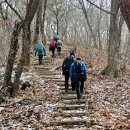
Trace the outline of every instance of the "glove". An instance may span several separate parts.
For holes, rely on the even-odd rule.
[[[36,57],[36,52],[35,55]]]

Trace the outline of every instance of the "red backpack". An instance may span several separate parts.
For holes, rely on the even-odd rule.
[[[51,41],[50,46],[50,48],[55,47],[56,43],[55,41]]]

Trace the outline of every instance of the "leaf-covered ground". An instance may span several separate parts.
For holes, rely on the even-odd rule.
[[[130,76],[129,69],[124,73],[118,78],[116,78],[101,76],[99,72],[101,71],[106,64],[106,56],[102,57],[102,54],[97,51],[87,50],[83,50],[82,52],[78,50],[76,56],[80,55],[86,62],[90,73],[86,85],[86,87],[90,93],[93,104],[93,109],[91,113],[91,117],[95,120],[96,125],[91,126],[90,130],[126,130],[130,130]],[[3,130],[52,130],[56,129],[61,130],[85,130],[88,129],[84,126],[80,128],[75,125],[75,128],[61,127],[63,126],[57,127],[44,127],[43,121],[48,121],[48,122],[52,119],[55,106],[59,105],[58,103],[59,91],[58,86],[51,82],[47,83],[32,69],[27,73],[23,73],[21,79],[21,84],[28,81],[31,86],[26,88],[25,90],[20,90],[16,97],[14,99],[12,98],[6,99],[6,101],[0,105],[0,129]],[[50,65],[52,68],[61,66],[63,59],[58,58],[53,61]],[[2,86],[2,81],[4,73],[4,69],[2,67],[0,70],[1,73],[0,78],[1,79],[0,83]],[[60,67],[58,71],[61,77]],[[35,57],[34,61],[37,62]]]

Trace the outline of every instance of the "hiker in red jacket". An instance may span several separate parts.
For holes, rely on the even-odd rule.
[[[56,43],[53,39],[50,43],[49,47],[49,51],[53,52],[52,53],[52,58],[56,57],[55,56],[55,53]]]

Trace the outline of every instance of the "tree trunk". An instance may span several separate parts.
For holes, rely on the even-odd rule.
[[[98,33],[97,35],[98,35],[99,46],[99,49],[102,50],[102,48],[101,35],[100,31],[101,25],[102,13],[102,11],[100,10],[98,22],[98,26],[97,24],[98,28],[98,31],[97,29]],[[103,6],[103,1],[101,1],[100,6],[101,9]]]
[[[59,35],[59,22],[57,18],[57,35]]]
[[[34,34],[34,38],[33,43],[34,49],[37,43],[38,43],[39,33],[40,27],[42,16],[42,4],[43,0],[41,0],[39,6],[38,11],[37,9],[36,20],[36,24]]]
[[[30,31],[29,33],[30,28],[28,24],[26,23],[25,23],[22,28],[23,32],[23,39],[22,43],[23,41],[22,46],[22,52],[20,62],[18,65],[17,69],[15,73],[14,84],[14,91],[17,91],[19,88],[19,80],[23,70],[23,67],[25,64],[27,53],[29,44],[28,46],[28,44],[30,37]]]
[[[120,1],[116,0],[112,0],[111,3],[111,12],[115,15],[111,15],[110,18],[110,22],[109,37],[108,53],[108,63],[106,67],[102,72],[102,74],[116,76],[114,77],[118,76],[118,66],[119,62],[118,64],[119,54],[119,43],[120,39],[119,41],[118,21],[117,13],[119,8],[118,3]]]
[[[28,62],[26,63],[29,67],[30,63],[30,57],[31,43],[31,39],[30,26],[36,12],[39,4],[40,2],[40,0],[30,0],[28,6],[26,15],[24,21],[22,23],[23,36],[22,51],[20,62],[18,65],[16,72],[15,73],[14,84],[13,88],[14,86],[14,90],[16,93],[19,88],[19,80],[21,76],[23,70],[23,66],[24,66],[26,61]]]
[[[121,37],[122,29],[124,21],[124,19],[121,13],[119,24],[119,39],[120,37],[119,42],[119,47],[121,44]]]
[[[45,21],[45,17],[47,4],[47,0],[44,0],[44,5],[43,12],[43,16],[41,24],[41,28],[42,40],[43,43],[46,44],[46,39],[45,32],[44,28],[45,30],[45,24],[44,26]]]
[[[90,22],[89,21],[87,13],[83,0],[82,1],[82,2],[79,0],[79,2],[82,8],[84,15],[86,19],[86,21],[88,25],[88,27],[92,36],[93,42],[95,48],[99,48],[98,47],[96,43],[96,38],[91,26]]]
[[[5,96],[7,94],[8,86],[9,86],[11,82],[11,78],[13,67],[15,60],[16,55],[18,50],[19,45],[18,44],[18,37],[20,33],[21,29],[21,22],[15,22],[14,29],[12,35],[11,41],[9,55],[8,53],[8,58],[5,71],[5,75],[2,88],[4,92]]]
[[[28,29],[25,31],[27,31],[27,39],[24,39],[27,41],[25,41],[27,45],[26,46],[27,50],[26,48],[27,53],[26,51],[25,62],[24,67],[25,71],[29,71],[30,67],[30,63],[31,49],[31,45],[32,47],[31,40],[31,34],[30,25],[27,25],[28,27],[24,29]],[[26,37],[22,37],[25,38],[26,38]]]

